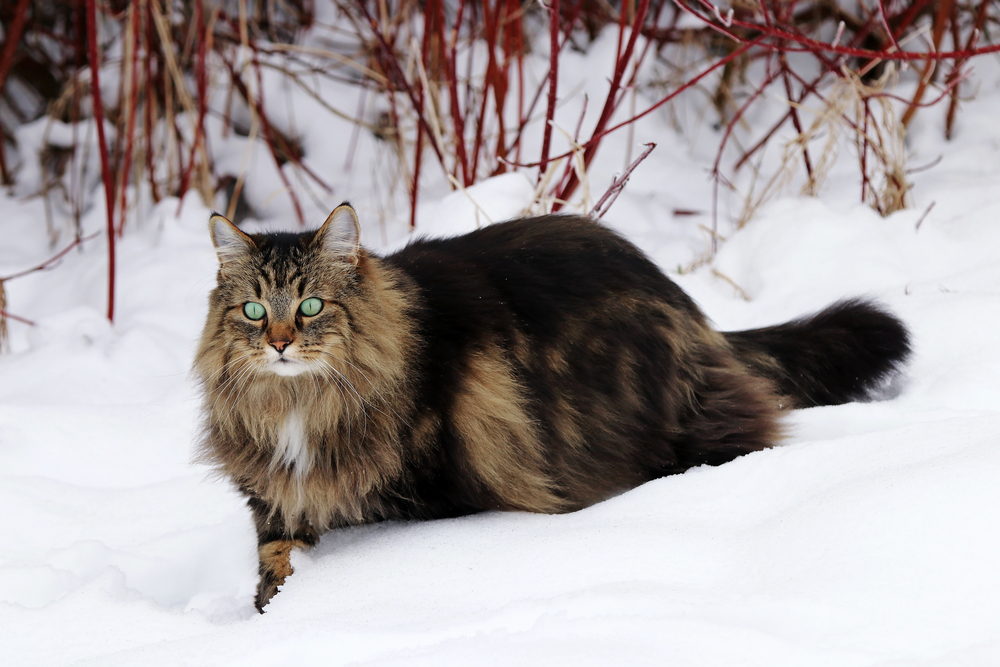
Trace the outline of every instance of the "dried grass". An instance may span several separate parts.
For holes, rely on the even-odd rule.
[[[908,207],[910,187],[906,174],[905,128],[898,119],[892,99],[884,93],[895,86],[896,72],[891,62],[878,80],[867,84],[858,74],[844,68],[842,77],[836,79],[825,93],[823,106],[814,110],[790,100],[789,105],[814,116],[809,126],[784,144],[780,165],[758,192],[755,186],[760,175],[758,167],[754,167],[750,193],[745,196],[742,209],[737,219],[737,227],[741,228],[749,222],[764,203],[787,189],[798,174],[810,144],[823,138],[822,148],[811,153],[814,159],[800,192],[805,196],[817,196],[846,142],[850,141],[856,148],[862,182],[863,201],[884,216]]]

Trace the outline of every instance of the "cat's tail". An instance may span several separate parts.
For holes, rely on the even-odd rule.
[[[765,377],[773,382],[779,394],[791,400],[797,408],[824,405],[834,405],[869,398],[893,376],[905,362],[910,353],[909,334],[900,320],[872,303],[861,300],[850,300],[837,303],[814,315],[776,326],[724,334],[740,361],[748,365],[754,374]]]

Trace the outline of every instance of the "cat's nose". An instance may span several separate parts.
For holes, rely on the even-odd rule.
[[[269,344],[275,348],[279,353],[283,353],[284,348],[288,346],[292,341],[288,340],[269,340]]]

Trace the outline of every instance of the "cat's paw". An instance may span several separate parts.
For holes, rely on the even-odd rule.
[[[278,592],[278,588],[284,581],[284,577],[278,579],[274,573],[270,572],[262,572],[255,599],[255,607],[260,614],[264,614],[264,608],[275,594]]]
[[[264,613],[263,608],[278,591],[278,589],[293,572],[290,562],[290,553],[293,548],[308,548],[311,544],[299,539],[291,540],[277,540],[265,543],[259,546],[259,568],[260,580],[258,585],[255,606],[260,613]]]

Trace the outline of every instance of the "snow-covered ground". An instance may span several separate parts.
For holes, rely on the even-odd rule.
[[[940,109],[921,113],[910,136],[911,165],[941,162],[913,176],[915,207],[883,219],[859,203],[856,170],[848,154],[816,200],[786,194],[766,204],[747,227],[729,235],[714,263],[677,275],[706,250],[707,216],[672,217],[672,209],[712,210],[707,169],[719,137],[706,122],[688,121],[679,135],[661,114],[639,124],[633,140],[659,143],[605,219],[638,243],[696,299],[721,329],[736,329],[783,321],[847,296],[872,295],[901,316],[912,329],[915,358],[886,401],[792,412],[783,445],[724,465],[657,480],[583,511],[561,517],[498,512],[433,523],[394,523],[330,532],[314,551],[294,555],[295,572],[261,617],[253,609],[257,551],[250,516],[238,495],[191,462],[199,399],[187,375],[217,266],[207,233],[208,210],[194,197],[163,202],[130,227],[120,245],[116,325],[105,321],[103,240],[91,241],[55,268],[8,283],[8,310],[38,322],[33,328],[11,321],[10,351],[0,356],[0,658],[6,665],[364,665],[852,665],[984,666],[1000,664],[1000,347],[1000,124],[1000,77],[987,60],[979,64],[979,98],[964,105],[953,142],[941,139]],[[420,208],[420,232],[452,234],[475,226],[474,198],[489,220],[515,215],[529,202],[532,184],[512,174],[448,196],[442,181],[429,181]],[[307,157],[335,186],[329,205],[349,197],[362,213],[367,244],[378,250],[403,242],[407,215],[401,210],[382,227],[371,220],[384,207],[369,179],[379,148],[361,146],[354,171],[343,170],[347,127]],[[0,276],[25,268],[51,255],[41,201],[3,194]],[[562,77],[569,126],[584,88],[607,85],[588,71],[587,57],[601,64],[603,41],[588,56],[569,54]],[[590,176],[597,195],[625,163],[625,134],[608,139]],[[86,230],[103,228],[100,203],[83,220]],[[290,225],[276,212],[261,225]]]

